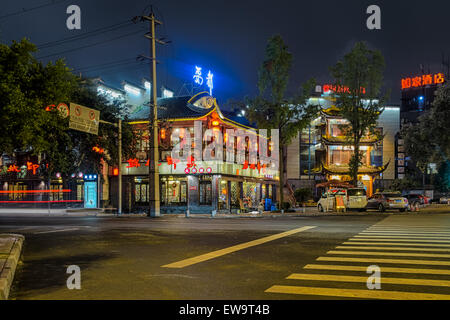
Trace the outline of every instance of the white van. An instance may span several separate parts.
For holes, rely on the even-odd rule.
[[[343,196],[344,202],[346,209],[355,209],[361,211],[365,211],[368,202],[366,192],[364,188],[351,188],[347,189],[336,189],[331,192],[324,193],[318,202],[317,208],[319,212],[323,212],[329,210],[335,210],[335,195],[339,195]]]
[[[366,208],[368,203],[366,191],[364,188],[349,188],[347,191],[347,199],[346,208],[351,209],[357,209],[360,211],[366,211]]]

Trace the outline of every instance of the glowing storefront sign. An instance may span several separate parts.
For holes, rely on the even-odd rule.
[[[445,81],[445,77],[443,73],[438,73],[434,74],[426,74],[421,76],[411,77],[401,79],[401,82],[402,90],[412,88],[416,88],[423,87],[429,85],[435,85],[443,83]]]
[[[350,93],[350,91],[349,87],[345,86],[325,84],[324,86],[323,84],[323,93],[329,93],[333,92],[336,93],[340,93],[344,92],[346,93]],[[367,93],[366,92],[365,88],[361,87],[359,91],[363,94]]]
[[[210,94],[212,97],[213,81],[213,74],[209,70],[207,77],[207,85],[210,90]]]
[[[202,69],[201,67],[195,66],[195,73],[193,77],[194,81],[196,84],[201,85],[203,84]]]
[[[194,82],[194,83],[200,86],[202,86],[204,81],[202,74],[202,67],[195,66],[195,71],[193,76]],[[206,85],[209,89],[210,96],[211,94],[212,96],[212,91],[214,87],[213,82],[213,78],[214,74],[209,70],[207,75],[206,78]]]

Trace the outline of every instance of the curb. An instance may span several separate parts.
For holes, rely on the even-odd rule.
[[[14,243],[9,253],[9,255],[3,268],[0,272],[0,300],[7,300],[9,295],[11,286],[13,282],[15,271],[20,258],[23,245],[25,238],[23,235],[15,234],[8,234],[5,236],[15,237]],[[1,236],[5,235],[0,235]]]

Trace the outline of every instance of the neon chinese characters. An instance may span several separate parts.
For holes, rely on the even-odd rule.
[[[401,79],[401,83],[402,89],[403,90],[411,88],[416,88],[423,87],[429,85],[435,85],[443,83],[445,81],[445,77],[443,73],[437,73],[435,74],[426,74],[421,76],[411,77]]]

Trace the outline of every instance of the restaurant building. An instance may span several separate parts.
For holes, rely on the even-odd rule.
[[[351,180],[348,163],[353,153],[353,147],[346,144],[345,139],[340,129],[341,125],[346,123],[335,104],[334,100],[328,93],[324,93],[319,96],[311,97],[308,103],[320,106],[320,111],[318,115],[291,143],[287,148],[286,169],[286,174],[290,189],[294,190],[298,188],[309,188],[313,191],[315,198],[320,197],[320,190],[316,189],[316,184],[334,180],[343,182]],[[363,137],[360,150],[363,155],[362,162],[358,174],[358,186],[364,187],[369,196],[379,188],[385,188],[397,177],[396,166],[396,136],[399,132],[400,118],[400,106],[386,106],[383,112],[379,117],[376,129],[377,134]]]
[[[243,124],[235,114],[220,109],[215,98],[206,91],[192,96],[158,98],[159,156],[159,164],[161,213],[184,213],[188,210],[193,213],[230,212],[234,213],[246,210],[251,211],[256,210],[262,198],[276,200],[278,178],[278,167],[267,165],[261,165],[259,154],[257,160],[249,158],[249,148],[258,148],[262,140],[260,136],[255,140],[256,130]],[[149,165],[149,139],[148,130],[149,106],[143,104],[128,115],[136,136],[136,157],[129,159],[125,159],[121,166],[123,181],[123,212],[146,212],[149,205],[149,185],[148,181]],[[174,148],[185,148],[183,139],[187,136],[194,137],[191,141],[192,155],[184,160],[177,159],[172,152]],[[205,158],[205,153],[208,148],[208,143],[204,138],[208,133],[212,142],[220,136],[223,141],[223,153],[216,149],[210,150],[215,157],[213,160]],[[116,168],[108,168],[108,177],[111,195],[116,194],[118,180]],[[239,141],[240,137],[228,136],[227,129],[244,131],[246,136]],[[240,147],[244,147],[245,160],[243,164],[239,163],[237,155]],[[195,150],[195,143],[201,143],[203,152],[199,154]],[[118,206],[117,196],[112,196],[111,201],[113,208]],[[231,151],[236,157],[236,161],[230,162],[227,157]],[[196,125],[201,131],[202,136],[199,141],[195,131]],[[227,148],[232,138],[232,149]]]

